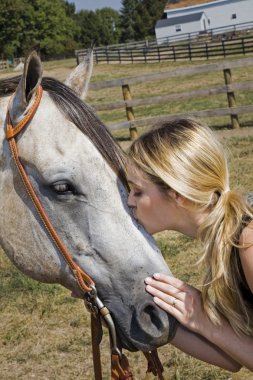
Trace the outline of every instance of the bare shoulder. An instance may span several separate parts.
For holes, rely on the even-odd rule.
[[[242,231],[242,232],[240,236],[240,245],[248,245],[252,244],[253,246],[253,219]]]
[[[253,221],[251,221],[243,230],[240,237],[240,243],[244,248],[239,249],[239,253],[242,266],[245,276],[247,282],[253,294]]]

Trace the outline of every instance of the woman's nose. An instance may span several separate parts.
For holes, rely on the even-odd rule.
[[[132,194],[132,192],[131,190],[128,196],[128,200],[127,203],[129,207],[134,207],[135,206],[134,202],[134,198]]]

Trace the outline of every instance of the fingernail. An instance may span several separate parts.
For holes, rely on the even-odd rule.
[[[158,279],[160,279],[160,274],[158,273],[154,273],[153,276],[153,278]]]
[[[146,284],[150,284],[152,280],[150,277],[146,277],[148,278],[144,278],[146,279],[144,280]]]
[[[147,285],[146,288],[147,291],[149,291],[153,288],[151,286]]]

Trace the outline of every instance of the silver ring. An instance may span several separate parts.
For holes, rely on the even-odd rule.
[[[175,307],[177,299],[175,297],[172,302],[172,306]]]

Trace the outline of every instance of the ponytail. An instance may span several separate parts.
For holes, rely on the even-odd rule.
[[[243,272],[240,268],[241,267],[238,248],[242,248],[239,243],[240,234],[243,228],[243,220],[249,220],[253,218],[251,207],[248,205],[244,197],[239,192],[227,190],[223,192],[219,195],[216,203],[199,229],[198,236],[203,246],[203,254],[199,262],[204,262],[207,269],[205,274],[202,295],[204,308],[209,317],[215,324],[219,324],[220,319],[217,311],[223,314],[229,322],[233,329],[239,334],[252,335],[253,331],[252,312],[250,306],[246,304],[242,294],[241,285],[245,283]]]

